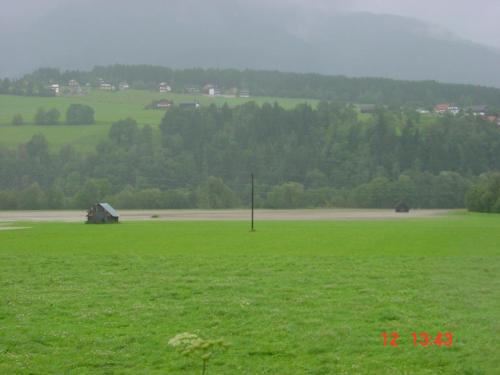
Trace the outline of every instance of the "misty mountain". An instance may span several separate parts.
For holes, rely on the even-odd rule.
[[[208,3],[196,0],[175,0],[167,2],[156,1],[140,2],[94,2],[62,7],[39,18],[34,22],[18,25],[0,34],[0,47],[3,52],[0,62],[0,76],[20,74],[42,66],[58,67],[68,69],[85,69],[93,66],[118,63],[131,64],[152,64],[180,68],[199,67],[280,70],[354,76],[371,76],[415,80],[434,80],[456,83],[469,83],[500,87],[500,51],[464,40],[422,22],[404,17],[363,13],[323,13],[312,9],[299,11],[282,7],[261,4],[257,5],[223,0]]]

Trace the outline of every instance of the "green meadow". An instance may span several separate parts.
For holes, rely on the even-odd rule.
[[[0,95],[0,145],[12,148],[28,141],[34,134],[41,133],[46,137],[53,150],[58,150],[63,144],[72,144],[79,150],[87,152],[93,150],[98,142],[105,137],[112,123],[125,118],[132,117],[141,125],[149,124],[155,126],[159,125],[164,114],[163,110],[147,110],[143,107],[154,100],[169,99],[177,103],[197,100],[203,107],[212,104],[221,106],[227,103],[230,107],[253,101],[259,104],[277,102],[285,108],[290,108],[300,103],[307,102],[314,105],[318,102],[314,100],[263,97],[243,98],[229,98],[219,97],[213,98],[203,95],[176,94],[172,93],[165,94],[157,92],[141,90],[134,90],[111,92],[92,90],[87,96],[64,97],[35,97]],[[55,108],[61,112],[61,121],[63,122],[66,111],[70,104],[83,104],[90,105],[95,111],[96,124],[87,126],[68,126],[64,125],[50,126],[34,125],[33,120],[37,110],[41,108],[49,109]],[[22,126],[11,126],[13,115],[22,114],[25,124]]]
[[[15,223],[28,229],[0,232],[0,374],[201,374],[201,359],[180,356],[167,342],[178,333],[192,332],[206,339],[223,339],[232,344],[227,352],[215,355],[208,363],[207,374],[498,374],[500,367],[500,216],[460,213],[444,217],[395,221],[351,221],[257,222],[257,232],[249,232],[246,222],[127,222],[116,225],[97,226],[74,223]],[[434,338],[440,331],[453,333],[453,346],[413,346],[412,332],[427,332]],[[383,345],[382,332],[399,332],[398,347]]]

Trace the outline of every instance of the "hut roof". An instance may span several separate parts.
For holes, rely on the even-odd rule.
[[[107,203],[99,203],[99,207],[100,206],[112,216],[118,218],[119,216],[117,212],[112,206]]]

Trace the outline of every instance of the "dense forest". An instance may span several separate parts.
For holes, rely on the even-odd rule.
[[[64,71],[48,68],[40,69],[18,80],[0,79],[0,93],[20,95],[50,95],[51,91],[46,88],[49,83],[58,83],[66,85],[72,78],[83,84],[98,86],[100,79],[116,86],[126,80],[134,89],[157,89],[159,82],[167,82],[175,92],[182,92],[191,87],[200,88],[207,84],[211,84],[227,89],[234,87],[247,90],[254,96],[285,97],[315,99],[349,103],[358,103],[394,106],[434,107],[437,103],[450,102],[465,106],[483,104],[498,110],[500,106],[500,89],[462,84],[446,84],[433,81],[402,81],[379,78],[350,78],[343,76],[329,76],[317,74],[286,73],[274,71],[266,71],[223,69],[189,69],[177,70],[164,67],[143,65],[115,65],[111,66],[98,66],[90,71]]]
[[[254,172],[256,179],[256,202],[259,207],[393,207],[398,201],[405,201],[412,207],[463,207],[465,194],[482,173],[500,169],[500,126],[469,116],[443,116],[430,123],[421,123],[416,114],[381,109],[369,120],[360,116],[353,106],[322,102],[316,107],[303,104],[288,110],[276,104],[257,105],[251,102],[234,108],[210,106],[197,109],[173,108],[167,111],[159,127],[138,126],[133,119],[123,119],[111,126],[107,139],[99,144],[91,155],[78,154],[71,146],[65,146],[56,154],[49,152],[49,146],[42,135],[37,135],[16,150],[0,149],[0,209],[45,208],[84,208],[96,201],[106,200],[120,208],[211,208],[240,207],[248,204],[250,194],[249,175]]]
[[[475,185],[469,190],[466,196],[466,205],[469,210],[473,211],[489,213],[500,213],[500,172],[493,172],[482,175]]]
[[[0,94],[9,95],[32,96],[38,96],[47,97],[54,96],[54,92],[50,90],[47,83],[42,80],[33,80],[25,77],[21,79],[10,79],[8,78],[0,79]]]

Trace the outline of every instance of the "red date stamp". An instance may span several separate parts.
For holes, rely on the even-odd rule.
[[[443,332],[438,332],[435,337],[431,336],[427,332],[423,332],[419,333],[413,332],[411,335],[413,339],[413,343],[414,347],[422,346],[423,347],[428,347],[432,345],[450,347],[453,345],[453,334],[449,332],[441,333]],[[388,332],[384,332],[380,334],[383,338],[383,345],[387,346],[398,347],[398,340],[401,338],[398,332],[386,333]]]

